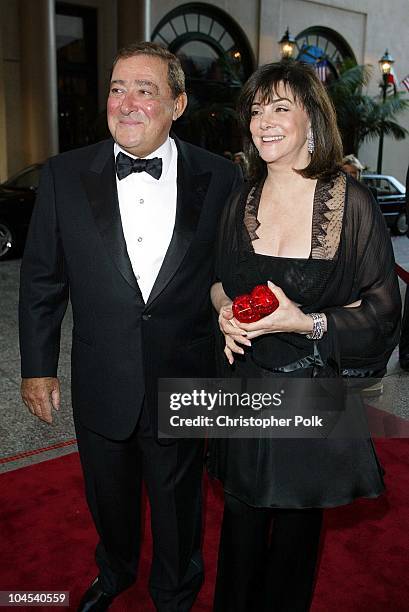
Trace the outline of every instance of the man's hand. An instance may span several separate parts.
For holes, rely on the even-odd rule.
[[[21,397],[31,413],[47,423],[52,423],[52,408],[59,411],[60,405],[60,384],[58,379],[53,377],[43,377],[39,378],[23,378],[21,386]]]

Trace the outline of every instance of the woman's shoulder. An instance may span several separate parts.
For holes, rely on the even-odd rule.
[[[232,212],[237,210],[245,205],[249,199],[249,198],[253,197],[254,192],[256,188],[256,183],[248,182],[244,182],[231,192],[229,200],[228,207]]]
[[[346,175],[347,195],[348,200],[353,206],[358,207],[364,212],[372,212],[379,208],[379,207],[371,191],[367,186],[350,175]]]
[[[385,240],[389,240],[389,233],[386,226],[385,221],[378,203],[370,190],[366,186],[349,175],[346,175],[346,199],[345,212],[348,231],[363,241],[379,239]]]
[[[369,188],[361,182],[340,169],[337,173],[322,181],[322,189],[327,195],[331,195],[334,202],[343,203],[347,215],[357,217],[372,218],[382,216],[380,212],[378,204]]]
[[[362,201],[362,205],[366,205],[376,203],[369,188],[364,184],[353,177],[349,174],[340,169],[336,173],[322,180],[322,183],[329,189],[344,192],[346,197],[350,200]]]

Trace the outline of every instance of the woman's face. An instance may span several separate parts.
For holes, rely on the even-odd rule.
[[[263,103],[259,92],[255,95],[251,109],[250,131],[254,143],[258,150],[260,156],[266,163],[300,169],[306,167],[310,160],[307,140],[310,133],[310,120],[305,110],[295,101],[291,90],[280,83],[275,93],[271,95],[270,103]]]

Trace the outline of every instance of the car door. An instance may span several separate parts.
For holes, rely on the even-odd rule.
[[[405,195],[401,193],[390,179],[384,176],[364,176],[362,179],[366,185],[376,192],[376,197],[381,210],[384,216],[388,226],[392,228],[394,232],[401,234],[406,233],[407,225],[406,225],[405,202]]]

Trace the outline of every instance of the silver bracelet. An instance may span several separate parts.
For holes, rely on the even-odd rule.
[[[307,316],[311,317],[313,321],[313,328],[312,332],[306,335],[307,339],[315,340],[319,340],[323,337],[325,330],[325,319],[323,313],[309,313]]]

